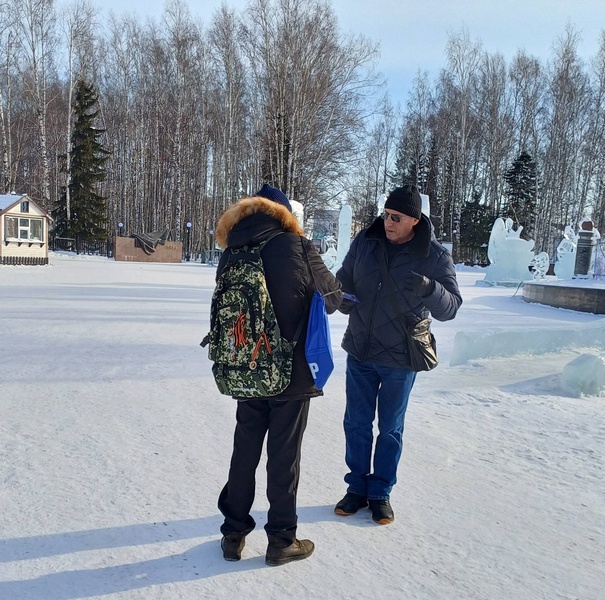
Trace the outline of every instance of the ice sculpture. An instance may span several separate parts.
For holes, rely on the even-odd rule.
[[[344,204],[340,210],[338,226],[338,233],[337,252],[335,270],[337,270],[341,266],[350,246],[351,238],[352,210],[348,204]]]
[[[602,395],[605,391],[605,364],[600,357],[592,354],[581,354],[566,365],[565,366],[562,373],[562,383],[567,390],[580,397],[589,395],[596,396]]]
[[[536,255],[535,255],[531,262],[530,266],[532,270],[533,274],[533,279],[537,280],[540,279],[545,279],[550,265],[548,253],[542,252]]]
[[[558,279],[569,279],[573,278],[576,253],[577,241],[577,237],[572,227],[566,225],[563,239],[559,244],[557,248],[556,255],[557,259],[554,266],[554,272]]]
[[[526,240],[519,238],[523,227],[521,226],[515,230],[512,219],[497,218],[493,225],[488,246],[488,257],[490,261],[484,281],[493,284],[519,283],[532,278],[529,269],[535,258],[533,250],[535,244],[534,240]]]
[[[339,213],[338,232],[338,241],[332,236],[327,236],[323,239],[327,245],[327,250],[322,255],[323,260],[329,270],[334,274],[339,269],[348,251],[351,240],[351,231],[352,215],[351,208],[348,204],[344,204]]]

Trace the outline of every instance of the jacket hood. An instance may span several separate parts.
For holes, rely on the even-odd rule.
[[[414,227],[414,237],[410,242],[410,249],[412,254],[422,258],[429,257],[431,243],[433,236],[433,227],[428,217],[423,213],[418,223]],[[367,230],[367,238],[372,239],[383,240],[386,244],[386,234],[382,217],[377,217]]]
[[[225,210],[218,221],[216,229],[216,241],[224,249],[228,247],[240,247],[247,244],[260,242],[273,232],[280,231],[290,232],[302,236],[305,234],[297,219],[285,206],[259,196],[244,198]]]

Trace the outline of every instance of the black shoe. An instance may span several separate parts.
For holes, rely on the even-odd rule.
[[[284,547],[279,544],[269,542],[266,554],[266,564],[270,566],[278,566],[286,564],[290,562],[307,558],[314,552],[314,545],[312,541],[308,540],[295,540],[291,545]]]
[[[369,499],[369,506],[372,513],[372,519],[379,524],[391,524],[395,519],[393,510],[388,499]]]
[[[368,501],[366,497],[352,492],[348,492],[336,505],[334,511],[335,513],[344,516],[354,515],[360,509],[368,506]]]
[[[245,537],[239,533],[232,533],[222,537],[221,546],[224,559],[228,561],[239,561],[241,558],[241,554],[245,544]]]

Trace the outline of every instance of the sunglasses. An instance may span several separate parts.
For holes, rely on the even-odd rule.
[[[383,212],[381,216],[384,221],[388,221],[389,216],[393,222],[398,223],[401,221],[401,216],[390,213],[389,213],[385,212]]]

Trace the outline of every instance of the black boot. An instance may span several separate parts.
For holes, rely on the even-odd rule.
[[[224,559],[228,561],[239,561],[241,558],[241,554],[245,544],[245,535],[236,532],[223,536],[221,543]]]
[[[335,513],[344,516],[354,515],[360,509],[368,506],[368,501],[366,497],[352,492],[348,492],[336,505],[334,511]]]
[[[286,564],[293,561],[305,559],[313,553],[314,549],[314,545],[312,541],[308,540],[299,540],[295,539],[294,542],[287,546],[288,542],[280,538],[269,536],[269,542],[266,554],[266,564],[270,566],[278,566]]]
[[[377,523],[383,525],[392,523],[395,519],[393,510],[388,499],[369,499],[369,506],[372,513],[372,519]]]

